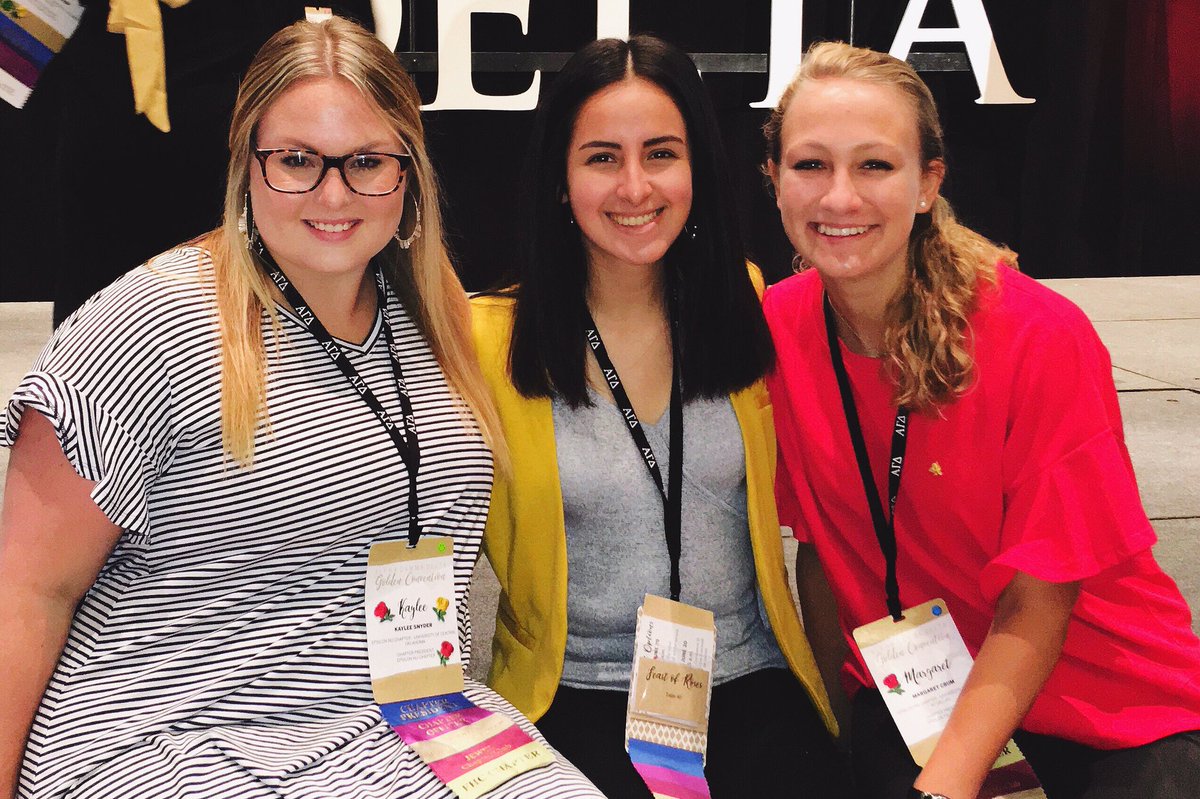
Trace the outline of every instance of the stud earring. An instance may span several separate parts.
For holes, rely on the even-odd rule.
[[[415,221],[412,232],[407,238],[402,238],[399,227],[393,237],[402,249],[406,250],[410,248],[415,240],[419,238],[422,232],[420,207],[415,197],[412,197],[414,212],[415,210]],[[411,195],[406,191],[405,195],[406,201]]]
[[[919,204],[919,207],[923,209],[926,208],[927,204],[926,200],[921,200]]]

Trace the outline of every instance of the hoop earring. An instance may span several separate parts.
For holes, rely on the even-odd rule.
[[[811,264],[807,263],[803,256],[798,252],[796,252],[791,259],[791,267],[794,274],[799,274],[811,268]]]
[[[415,197],[407,192],[405,194],[406,199],[412,197],[415,214],[415,222],[411,234],[406,238],[402,238],[398,227],[393,237],[402,249],[408,250],[417,238],[422,234],[421,215],[419,203]]]

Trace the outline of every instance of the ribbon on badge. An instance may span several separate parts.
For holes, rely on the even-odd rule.
[[[626,747],[633,765],[655,797],[663,799],[711,799],[704,773],[704,768],[715,649],[715,626],[712,612],[653,595],[647,595],[638,615],[626,727]]]
[[[555,758],[546,747],[529,736],[507,716],[478,707],[465,696],[462,665],[457,646],[460,639],[453,578],[453,542],[449,537],[424,535],[413,547],[403,540],[374,544],[368,557],[364,611],[373,693],[385,721],[421,758],[435,774],[459,799],[475,799],[521,773],[550,764]]]

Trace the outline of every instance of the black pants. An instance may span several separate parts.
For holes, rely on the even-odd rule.
[[[1049,799],[1197,799],[1200,795],[1200,731],[1178,734],[1138,747],[1114,750],[1101,750],[1058,738],[1018,730],[1013,737],[1041,781]],[[903,799],[919,773],[878,691],[862,689],[854,699],[851,738],[851,757],[854,774],[863,799]]]
[[[852,797],[847,767],[801,685],[787,669],[767,669],[713,687],[705,773],[714,799],[768,796]],[[548,741],[600,788],[609,799],[648,799],[651,795],[623,749],[627,694],[619,691],[585,690],[559,686],[552,706],[536,724]]]

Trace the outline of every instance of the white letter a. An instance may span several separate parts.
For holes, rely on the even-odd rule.
[[[906,60],[914,42],[963,42],[980,92],[976,102],[982,104],[1028,104],[1036,100],[1018,95],[1010,85],[998,52],[982,0],[949,0],[958,21],[958,28],[920,28],[920,22],[930,0],[910,0],[890,50],[890,55]]]

